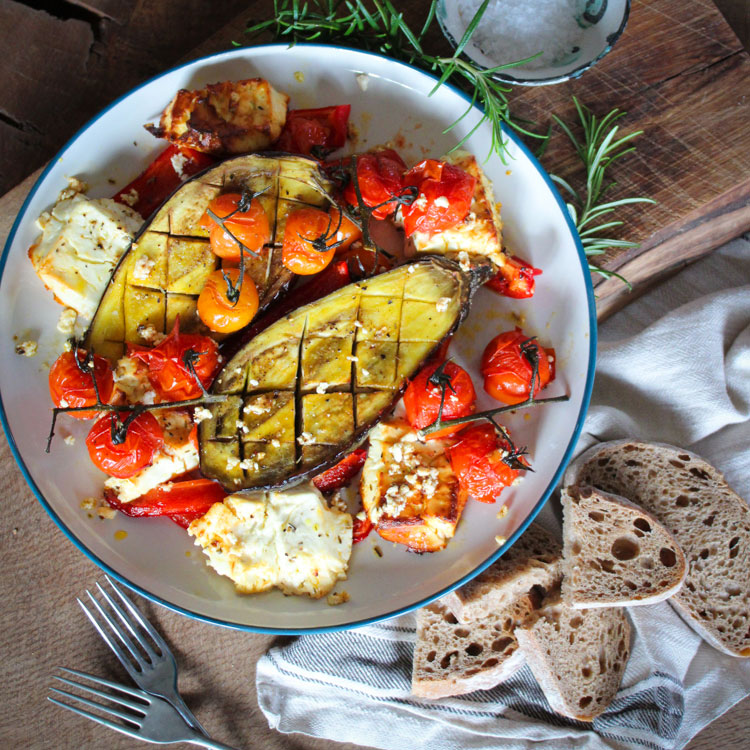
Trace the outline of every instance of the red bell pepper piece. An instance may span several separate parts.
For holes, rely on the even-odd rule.
[[[113,508],[131,517],[154,516],[169,516],[176,520],[180,518],[193,520],[205,514],[212,505],[223,500],[228,494],[217,482],[204,478],[173,481],[166,483],[151,490],[139,498],[129,503],[121,503],[113,492],[107,491],[104,496],[107,503]]]
[[[535,276],[541,274],[543,270],[535,268],[530,264],[517,256],[511,256],[495,277],[489,280],[486,285],[494,291],[504,296],[520,299],[533,297],[535,289]]]
[[[287,114],[286,123],[275,145],[279,150],[311,156],[322,159],[329,153],[345,145],[348,133],[348,122],[351,106],[347,104],[314,109],[290,110]]]
[[[143,173],[119,191],[114,197],[115,201],[131,207],[145,218],[149,218],[153,213],[185,179],[196,174],[217,161],[214,157],[193,149],[172,144],[167,147],[146,169]]]
[[[373,525],[368,516],[361,520],[355,516],[353,520],[353,543],[359,543],[365,539],[373,529]]]
[[[361,447],[356,449],[335,465],[318,475],[312,480],[317,489],[322,492],[330,492],[346,486],[361,469],[364,464],[367,454],[366,448]]]

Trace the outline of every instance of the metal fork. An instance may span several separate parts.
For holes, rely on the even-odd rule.
[[[99,621],[81,599],[76,599],[86,615],[136,684],[147,693],[162,698],[174,707],[182,718],[193,728],[207,736],[205,730],[184,702],[177,689],[177,666],[176,661],[165,641],[133,603],[115,584],[109,577],[104,577],[121,602],[119,603],[97,581],[96,586],[111,610],[109,612],[89,591],[85,591],[104,624]]]
[[[106,718],[76,705],[48,696],[48,700],[57,705],[135,739],[161,744],[184,742],[213,750],[237,750],[230,746],[212,740],[187,725],[184,719],[171,704],[142,690],[126,686],[80,671],[59,667],[61,671],[84,679],[102,687],[109,688],[110,692],[63,677],[55,675],[55,679],[82,692],[101,699],[104,703],[51,686],[51,691],[65,698],[76,702],[112,718]]]

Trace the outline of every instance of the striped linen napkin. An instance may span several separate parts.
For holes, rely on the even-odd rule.
[[[391,750],[416,749],[451,750],[458,748],[613,748],[675,750],[750,692],[750,661],[726,656],[705,644],[665,602],[628,610],[634,627],[632,651],[620,691],[607,711],[590,725],[559,717],[551,709],[527,666],[493,689],[440,700],[419,699],[409,695],[415,622],[414,613],[354,631],[306,636],[273,648],[257,663],[257,689],[260,706],[273,729]],[[740,496],[750,498],[750,243],[748,237],[736,240],[641,298],[601,327],[595,390],[578,452],[601,440],[633,437],[671,443],[695,450],[721,469]],[[557,503],[550,503],[538,517],[543,526],[559,529]]]

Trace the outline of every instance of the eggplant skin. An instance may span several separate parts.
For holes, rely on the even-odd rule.
[[[471,275],[446,258],[426,256],[397,268],[343,288],[278,320],[247,343],[226,365],[213,384],[212,392],[228,396],[224,401],[208,406],[214,416],[201,422],[199,433],[202,474],[219,481],[230,491],[286,488],[316,475],[335,464],[365,440],[373,426],[392,410],[411,379],[447,337],[453,335],[467,314],[475,285]]]
[[[85,345],[114,361],[125,354],[126,344],[148,344],[146,333],[169,333],[179,315],[182,330],[210,335],[218,340],[221,336],[209,331],[197,317],[197,300],[209,274],[219,266],[219,260],[210,249],[209,231],[198,224],[211,201],[222,193],[250,191],[256,194],[268,217],[273,234],[270,242],[260,253],[260,257],[245,257],[245,267],[257,287],[260,300],[259,311],[264,310],[289,287],[295,275],[281,263],[281,241],[287,216],[302,205],[326,209],[333,201],[330,184],[315,160],[289,155],[251,155],[230,159],[208,169],[181,185],[142,228],[130,248],[121,258],[103,294],[85,337]]]

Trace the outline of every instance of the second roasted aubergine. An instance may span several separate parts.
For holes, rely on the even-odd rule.
[[[457,264],[438,257],[425,257],[401,267],[348,286],[285,316],[252,339],[230,360],[214,383],[213,394],[226,394],[226,399],[210,405],[211,416],[200,424],[201,469],[204,475],[219,480],[228,490],[277,488],[297,483],[335,464],[365,438],[372,427],[392,409],[408,382],[446,337],[452,335],[468,311],[472,280]]]

